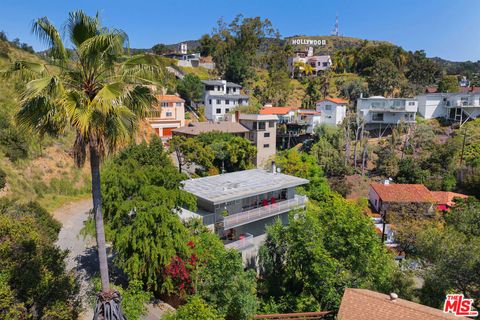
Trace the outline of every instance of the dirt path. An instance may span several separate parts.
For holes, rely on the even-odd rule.
[[[90,280],[91,268],[95,268],[96,258],[95,241],[90,237],[85,239],[80,235],[80,231],[88,217],[88,213],[92,206],[92,199],[86,199],[67,204],[53,212],[53,216],[63,225],[58,238],[57,244],[60,248],[69,250],[69,254],[67,258],[67,270],[74,269],[79,278],[81,287],[80,292],[83,302],[84,312],[80,315],[80,319],[89,320],[93,318],[93,309],[88,305],[87,296],[92,288]]]

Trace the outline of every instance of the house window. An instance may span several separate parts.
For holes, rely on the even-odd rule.
[[[384,114],[382,113],[373,113],[372,116],[372,121],[384,121]]]
[[[219,99],[217,99],[217,104],[221,104],[221,100]]]
[[[264,144],[263,147],[265,148],[269,148],[269,144]]]
[[[269,127],[272,128],[275,126],[275,122],[274,121],[270,121],[269,123]]]
[[[331,111],[332,109],[332,105],[325,105],[325,110],[327,111]]]
[[[209,99],[209,105],[212,105],[212,99]]]
[[[168,107],[168,102],[162,102],[161,105],[163,107]]]
[[[266,138],[270,137],[270,133],[266,132],[265,134],[264,132],[264,137]]]
[[[225,109],[225,113],[227,113],[231,110],[228,108],[227,108]]]
[[[261,130],[265,130],[266,128],[265,122],[258,122],[258,129]]]
[[[321,62],[318,62],[317,65],[320,66],[321,66]]]
[[[230,101],[231,100],[226,99],[225,102],[226,105],[229,105]]]
[[[410,106],[414,106],[415,104],[415,102],[413,101],[409,101],[408,105]]]
[[[178,101],[176,104],[177,107],[180,107],[181,105],[180,101],[179,103]]]
[[[217,108],[216,111],[217,114],[220,114],[221,113],[221,109],[219,108]]]
[[[327,62],[323,62],[323,67],[327,67],[328,65],[328,63]]]
[[[169,117],[173,116],[172,115],[172,112],[168,111],[170,112],[166,112],[166,116]]]

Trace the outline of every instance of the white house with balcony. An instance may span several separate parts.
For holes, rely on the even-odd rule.
[[[259,248],[265,238],[265,230],[266,226],[273,223],[277,219],[281,219],[284,223],[288,223],[288,211],[305,207],[307,197],[296,194],[295,188],[308,183],[308,180],[276,172],[273,164],[273,171],[258,169],[247,170],[193,179],[183,181],[183,189],[194,195],[197,199],[198,210],[194,212],[185,209],[179,214],[182,219],[198,218],[202,219],[203,223],[219,236],[226,246],[238,249],[242,254],[245,261],[256,257]]]
[[[249,97],[241,93],[242,86],[225,80],[203,80],[204,87],[203,102],[205,106],[205,115],[208,120],[213,121],[225,120],[225,115],[229,113],[231,110],[240,105],[248,105]]]
[[[437,118],[445,118],[462,124],[471,119],[475,119],[480,116],[480,92],[476,90],[467,91],[452,93],[428,93],[417,96],[419,114],[426,119]]]
[[[371,96],[373,97],[366,98],[360,97],[357,101],[357,115],[364,119],[367,130],[372,130],[379,129],[381,131],[401,123],[408,124],[413,124],[416,120],[416,114],[418,110],[418,104],[416,98],[387,98],[380,96]]]

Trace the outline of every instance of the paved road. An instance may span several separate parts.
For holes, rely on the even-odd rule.
[[[86,199],[67,204],[53,212],[53,216],[62,223],[62,227],[57,244],[60,248],[69,250],[69,254],[66,261],[68,270],[74,269],[79,278],[81,287],[80,293],[82,297],[83,306],[85,310],[80,316],[79,320],[92,320],[94,311],[87,300],[88,296],[92,296],[93,292],[93,287],[90,280],[92,274],[98,273],[98,260],[95,240],[91,237],[84,238],[80,233],[88,217],[88,213],[92,208],[92,199]],[[148,310],[148,314],[144,317],[147,320],[156,320],[160,319],[166,310],[171,310],[171,306],[161,303],[152,303],[147,306]]]
[[[54,211],[53,216],[62,223],[62,226],[57,243],[60,248],[69,250],[69,254],[67,258],[67,268],[75,270],[79,278],[81,287],[80,292],[85,311],[81,314],[80,319],[93,319],[93,311],[88,304],[87,295],[92,289],[89,273],[95,262],[96,258],[95,256],[96,252],[94,248],[95,242],[91,237],[85,238],[80,235],[80,231],[88,217],[88,213],[92,206],[92,199],[86,199],[68,204]]]

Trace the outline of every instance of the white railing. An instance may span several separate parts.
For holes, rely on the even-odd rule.
[[[297,195],[292,199],[283,201],[265,206],[260,207],[250,210],[228,216],[224,218],[224,228],[227,229],[246,224],[266,218],[274,216],[291,210],[296,208],[303,207],[307,200],[307,196],[301,196]]]
[[[250,247],[254,246],[253,235],[248,233],[246,233],[243,238],[233,242],[226,244],[225,247],[229,248],[233,248],[238,250],[240,251]]]

